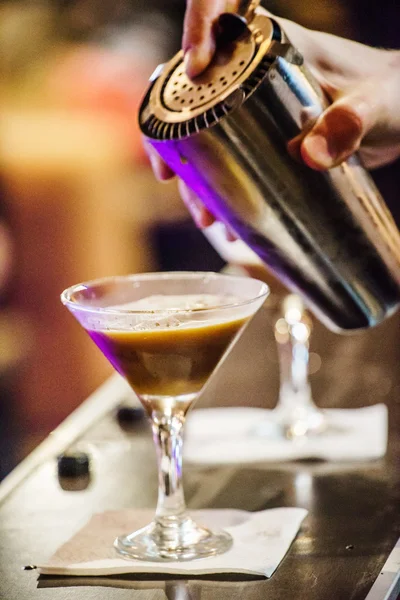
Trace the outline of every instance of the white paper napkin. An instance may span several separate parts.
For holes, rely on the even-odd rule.
[[[290,441],[278,434],[276,430],[267,428],[272,410],[242,407],[200,409],[192,411],[187,418],[184,448],[185,462],[206,465],[237,464],[284,461],[307,459],[320,459],[328,461],[360,461],[376,459],[386,454],[388,425],[387,407],[383,404],[357,409],[332,409],[323,411],[329,424],[327,430],[319,435],[313,435]],[[259,433],[264,428],[265,436]]]
[[[114,539],[118,536],[140,528],[149,522],[155,514],[149,511],[133,510],[112,511],[94,515],[86,526],[82,529],[56,552],[47,563],[38,565],[40,573],[77,576],[94,576],[136,573],[156,573],[201,575],[215,573],[243,573],[261,575],[270,577],[276,569],[288,550],[307,512],[300,508],[278,508],[252,513],[239,510],[217,510],[189,511],[197,523],[216,529],[223,529],[231,534],[234,540],[232,548],[223,555],[183,562],[158,563],[124,559],[117,554],[113,547]]]

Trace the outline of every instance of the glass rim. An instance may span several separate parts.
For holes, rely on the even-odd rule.
[[[168,272],[158,272],[108,276],[87,281],[72,285],[64,290],[60,296],[62,304],[67,307],[73,308],[77,311],[97,314],[146,315],[189,313],[203,313],[221,310],[225,310],[245,306],[263,298],[267,298],[270,293],[270,288],[266,283],[256,278],[208,271],[170,271]],[[242,280],[246,281],[255,281],[261,284],[260,293],[252,298],[238,302],[215,306],[210,306],[205,308],[187,309],[166,308],[160,309],[141,309],[137,310],[94,306],[86,306],[72,299],[73,294],[78,291],[112,282],[138,281],[178,279],[203,279],[207,277],[218,279],[228,279],[238,281]]]

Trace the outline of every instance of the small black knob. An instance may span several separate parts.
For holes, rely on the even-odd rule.
[[[90,465],[89,456],[85,453],[80,451],[70,452],[62,454],[58,458],[58,477],[68,477],[70,478],[81,477],[89,475]]]
[[[116,417],[119,424],[122,429],[129,431],[136,429],[138,426],[142,425],[145,415],[143,408],[139,407],[125,406],[120,406],[117,411]]]

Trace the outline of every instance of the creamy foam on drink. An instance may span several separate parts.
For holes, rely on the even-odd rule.
[[[153,295],[131,302],[112,307],[125,310],[141,310],[145,311],[150,310],[154,310],[158,311],[165,310],[203,310],[209,308],[213,308],[236,304],[241,301],[236,297],[229,295],[195,294],[188,294],[186,295]]]
[[[162,329],[178,327],[195,327],[209,325],[213,323],[223,321],[227,318],[233,319],[231,315],[220,315],[219,318],[199,319],[194,318],[189,320],[180,320],[179,315],[181,311],[195,312],[223,306],[229,306],[237,304],[241,301],[238,298],[231,295],[193,294],[186,295],[153,295],[131,302],[109,307],[118,310],[144,312],[143,317],[131,330],[134,331],[141,331],[155,329]]]

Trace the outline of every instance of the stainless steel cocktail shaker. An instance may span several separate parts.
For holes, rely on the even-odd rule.
[[[212,64],[195,82],[186,77],[181,52],[162,68],[153,80],[141,108],[139,118],[142,131],[167,164],[192,188],[215,216],[230,226],[258,255],[275,275],[293,291],[300,294],[314,313],[331,329],[338,331],[353,330],[374,326],[393,313],[400,302],[400,235],[371,178],[355,156],[327,172],[317,172],[292,158],[287,151],[287,142],[301,132],[304,122],[304,108],[320,113],[326,106],[326,100],[319,86],[307,69],[299,52],[293,47],[282,29],[274,20],[255,10],[244,26],[237,41],[220,45]]]

